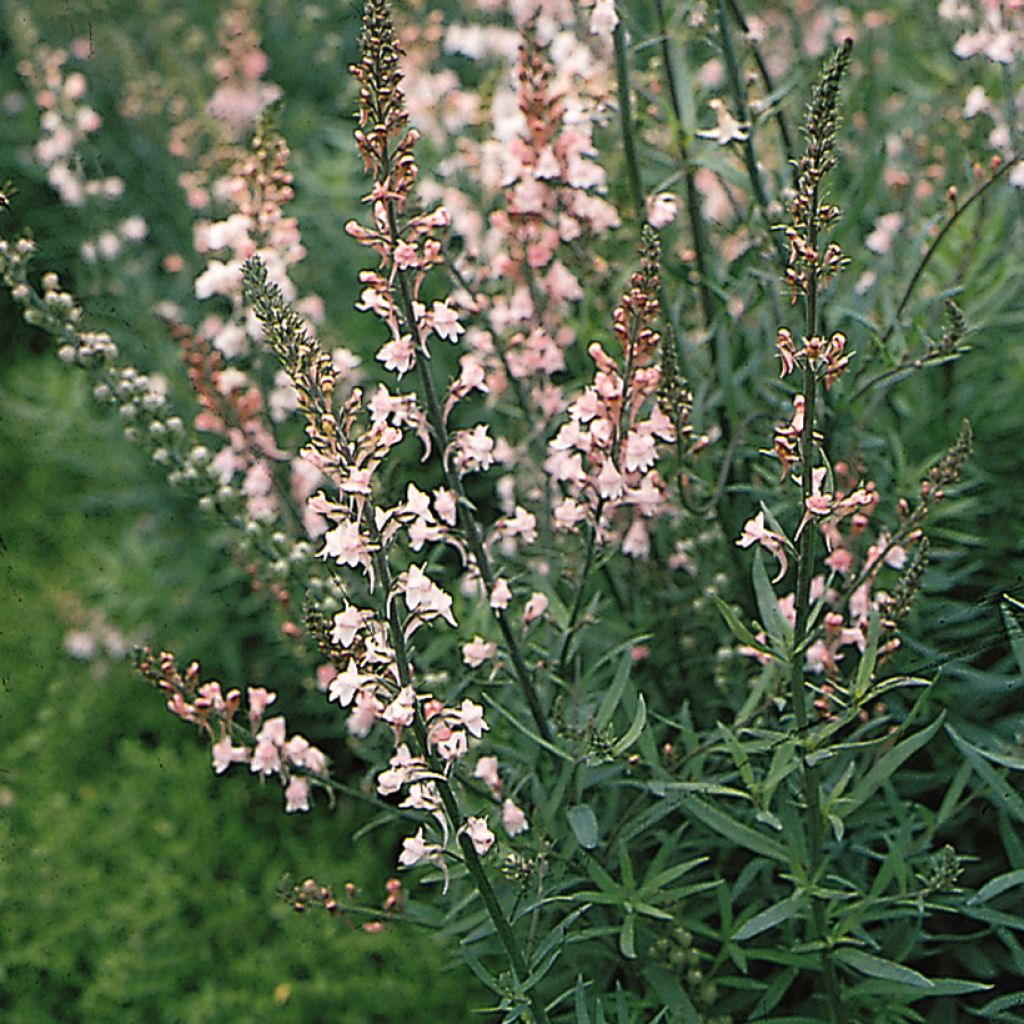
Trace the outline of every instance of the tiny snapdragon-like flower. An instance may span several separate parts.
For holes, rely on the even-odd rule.
[[[462,829],[469,837],[477,854],[483,857],[490,850],[496,839],[485,818],[471,816],[467,818]]]
[[[735,542],[739,547],[747,548],[756,543],[761,545],[778,560],[779,570],[772,582],[778,582],[786,573],[788,569],[788,562],[786,548],[788,543],[785,537],[765,527],[765,514],[763,510],[758,512],[756,516],[746,522],[741,537]]]

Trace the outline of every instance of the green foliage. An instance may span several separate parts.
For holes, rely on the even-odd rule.
[[[352,595],[305,552],[289,564],[266,524],[200,516],[187,486],[170,492],[160,470],[120,440],[123,424],[94,410],[84,382],[52,361],[5,293],[0,313],[9,335],[0,412],[0,719],[5,744],[0,773],[0,1011],[5,1021],[409,1021],[470,1018],[600,1024],[1020,1020],[1024,962],[1024,799],[1021,795],[1024,663],[1021,491],[1024,372],[1020,191],[984,162],[989,121],[962,117],[966,75],[1012,109],[1020,69],[958,63],[950,52],[957,30],[933,15],[819,5],[805,21],[783,4],[763,5],[772,33],[756,48],[736,2],[660,3],[619,3],[618,72],[629,66],[636,112],[624,129],[612,118],[596,134],[616,206],[630,211],[639,191],[680,193],[680,218],[662,234],[659,329],[670,347],[681,439],[664,472],[676,514],[650,526],[651,558],[634,562],[584,531],[564,543],[548,529],[524,553],[490,545],[518,592],[544,594],[548,609],[534,625],[503,621],[501,669],[467,670],[459,644],[496,627],[485,601],[455,591],[463,562],[444,550],[429,568],[452,592],[460,634],[417,633],[418,676],[453,708],[466,695],[485,705],[508,796],[530,809],[530,830],[477,859],[464,832],[450,850],[444,901],[428,885],[378,934],[360,930],[356,914],[294,913],[279,896],[283,875],[341,889],[349,880],[378,908],[408,823],[372,795],[372,776],[390,755],[380,734],[359,745],[312,683],[317,661],[347,658],[330,636],[331,614]],[[147,245],[112,263],[83,261],[80,248],[108,226],[108,210],[60,205],[30,153],[40,122],[31,102],[0,113],[19,176],[4,235],[33,230],[43,265],[85,304],[88,327],[112,331],[126,360],[167,377],[171,405],[191,420],[195,401],[154,305],[167,299],[203,313],[191,284],[203,265],[167,146],[166,109],[203,110],[213,89],[218,11],[212,4],[36,5],[3,4],[3,54],[87,32],[103,59],[90,62],[90,102],[103,111],[132,110],[81,147],[84,166],[126,178],[125,208],[146,215]],[[311,423],[331,409],[327,351],[338,338],[364,360],[366,390],[387,376],[372,358],[384,335],[353,312],[365,260],[343,228],[370,188],[351,142],[353,91],[341,71],[358,58],[353,8],[253,3],[283,102],[278,124],[293,150],[297,217],[313,257],[295,273],[300,286],[324,293],[328,318],[313,336],[258,263],[249,263],[246,297],[300,383]],[[199,658],[205,678],[282,690],[291,726],[325,749],[351,795],[308,816],[282,816],[280,792],[237,765],[225,778],[113,653],[75,661],[63,649],[69,628],[103,629]],[[812,651],[853,605],[852,575],[825,569],[806,461],[781,485],[770,424],[789,422],[800,381],[778,377],[779,328],[826,337],[842,330],[852,363],[812,410],[826,492],[850,493],[870,480],[880,501],[874,518],[909,547],[926,531],[928,556],[870,579],[902,605],[876,603],[832,664],[815,669]],[[595,272],[565,323],[578,335],[558,382],[591,380],[586,341],[610,337],[612,297],[634,267],[635,217],[606,238],[564,248],[574,273]],[[542,462],[550,438],[511,386],[480,414],[521,443],[526,472]],[[485,99],[501,85],[497,63],[444,53],[430,16],[412,4],[422,60],[452,66]],[[456,374],[457,351],[441,345],[419,385],[435,449],[473,419],[458,405],[447,425],[428,389]],[[404,440],[382,484],[396,502],[410,480],[437,488],[452,470]],[[460,522],[493,527],[505,498],[472,476],[458,494]],[[933,467],[968,417],[975,451],[939,504]],[[708,98],[713,92],[750,130],[727,147],[708,137]],[[757,509],[793,571],[735,543]],[[494,811],[469,767],[449,773],[465,814]],[[858,32],[813,91],[833,15]],[[786,259],[791,212],[807,245],[827,226],[838,248]],[[459,151],[452,138],[424,138],[415,150],[423,173]],[[693,176],[709,174],[722,194],[718,219],[703,215]],[[794,126],[811,95],[810,143],[824,163],[794,167],[805,143]],[[267,391],[277,364],[258,350],[243,365]],[[289,636],[303,598],[320,648]],[[27,92],[11,59],[0,63],[0,95]],[[902,219],[885,244],[863,245],[886,213]],[[242,507],[192,481],[207,512]],[[552,495],[533,478],[522,499],[539,509]],[[293,603],[270,601],[260,562]],[[438,269],[420,298],[445,296]],[[292,446],[307,436],[294,422],[281,429]],[[183,256],[181,274],[161,269],[166,255]],[[435,861],[406,888],[440,876]],[[120,394],[101,366],[91,381]],[[784,275],[803,298],[788,307]],[[468,12],[440,3],[451,24]],[[682,444],[705,436],[699,459]]]

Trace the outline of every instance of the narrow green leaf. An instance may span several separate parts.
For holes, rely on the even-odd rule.
[[[632,647],[624,652],[617,667],[610,686],[603,698],[596,715],[595,722],[598,728],[602,729],[610,723],[615,711],[621,700],[631,673],[633,664]]]
[[[878,646],[881,630],[880,617],[876,608],[872,607],[870,615],[866,646],[864,652],[861,656],[853,687],[853,698],[855,703],[861,699],[868,691],[877,660]]]
[[[587,1009],[585,997],[585,987],[582,975],[578,975],[576,980],[574,994],[574,1007],[576,1018],[576,1024],[591,1024],[589,1013]]]
[[[708,862],[709,857],[701,856],[665,869],[652,878],[645,879],[640,891],[646,893],[654,892],[664,889],[677,880],[694,869]]]
[[[683,809],[710,829],[739,846],[761,855],[788,864],[788,858],[783,846],[745,824],[739,822],[717,808],[694,796],[683,796],[679,802]]]
[[[1024,604],[1008,595],[1004,595],[1004,600],[1001,604],[1001,614],[1010,639],[1011,649],[1019,672],[1024,676],[1024,631],[1014,611],[1012,605],[1024,612]]]
[[[719,597],[715,596],[714,601],[728,628],[741,643],[753,648],[761,653],[766,654],[778,659],[778,655],[771,648],[759,641],[737,616],[733,609]]]
[[[976,1010],[970,1010],[974,1015],[983,1018],[994,1018],[1003,1011],[1016,1007],[1024,1006],[1024,991],[1001,996],[993,1000]]]
[[[635,938],[635,916],[631,913],[626,913],[619,935],[619,948],[622,956],[628,959],[636,959]]]
[[[567,815],[570,826],[577,841],[584,849],[591,850],[597,846],[599,841],[599,829],[597,819],[592,809],[586,803],[569,808]]]
[[[925,989],[933,987],[934,983],[922,974],[908,967],[853,947],[840,947],[835,954],[837,960],[867,976],[912,987]]]
[[[761,549],[757,547],[753,561],[752,574],[756,600],[763,625],[770,637],[777,652],[785,657],[791,651],[793,642],[792,628],[783,615],[778,603],[778,598],[768,578]]]
[[[944,711],[931,725],[899,743],[877,760],[843,803],[842,810],[845,815],[859,807],[883,785],[905,761],[930,741],[943,723]]]
[[[992,800],[1019,821],[1024,822],[1024,800],[989,763],[985,752],[969,743],[950,726],[946,725],[947,733],[978,775],[987,786]]]
[[[647,714],[645,701],[642,695],[638,697],[637,709],[632,722],[628,730],[615,744],[612,749],[612,753],[616,756],[620,756],[633,745],[640,736],[646,723]]]
[[[805,900],[805,895],[801,890],[760,912],[751,918],[736,931],[732,937],[735,941],[742,942],[754,937],[790,919],[799,912]]]
[[[973,896],[968,901],[968,905],[979,905],[991,900],[1008,890],[1024,883],[1024,869],[1016,869],[1001,874],[991,879]]]
[[[554,744],[544,739],[514,716],[500,703],[485,693],[484,698],[490,708],[496,711],[508,720],[516,729],[533,742],[542,747],[561,759],[572,762],[572,757]]]

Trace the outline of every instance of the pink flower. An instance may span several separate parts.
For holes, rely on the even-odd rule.
[[[448,306],[447,302],[435,301],[428,318],[433,330],[440,338],[456,343],[460,334],[465,330],[459,322],[457,313]]]
[[[462,829],[469,837],[477,854],[482,857],[488,852],[495,842],[495,835],[490,829],[485,818],[477,817],[468,817]]]
[[[381,716],[389,724],[398,728],[406,727],[414,721],[417,696],[411,687],[403,687],[395,698],[384,710]]]
[[[386,369],[396,372],[400,377],[410,370],[415,360],[415,350],[411,335],[403,335],[387,342],[379,350],[376,358],[383,363]]]
[[[779,570],[772,582],[776,582],[784,576],[788,568],[788,562],[782,536],[769,530],[765,529],[765,515],[763,510],[745,523],[741,537],[735,542],[739,547],[747,548],[757,542],[775,556],[779,563]]]
[[[625,481],[610,458],[605,460],[604,464],[596,479],[598,493],[605,499],[614,500],[622,496],[625,489]]]
[[[679,205],[678,197],[673,193],[669,192],[663,192],[648,198],[647,203],[647,220],[656,230],[660,230],[674,221],[678,213]]]
[[[346,602],[344,609],[334,615],[331,641],[347,649],[353,643],[356,633],[361,630],[372,617],[372,612],[355,608]]]
[[[286,806],[286,812],[290,813],[298,811],[308,812],[310,808],[309,801],[309,783],[307,779],[297,775],[291,777],[285,790]]]
[[[487,425],[481,424],[470,430],[460,430],[455,435],[456,455],[456,462],[460,472],[486,471],[494,462],[494,441],[488,434]]]
[[[462,655],[464,663],[471,668],[476,668],[495,657],[498,649],[496,643],[485,641],[480,635],[475,635],[472,640],[462,646]]]
[[[356,523],[344,521],[324,535],[324,546],[318,554],[322,558],[333,558],[340,564],[355,567],[366,563],[369,555],[369,548]]]
[[[606,40],[610,40],[619,20],[615,7],[615,0],[597,0],[591,13],[589,25],[590,33]]]
[[[243,763],[248,760],[249,754],[248,749],[244,746],[233,746],[229,735],[225,735],[221,740],[213,744],[212,749],[214,770],[218,774],[223,774],[232,763]]]
[[[474,738],[481,738],[483,731],[489,730],[489,726],[484,719],[484,710],[482,706],[464,698],[458,713],[460,723]]]
[[[586,508],[572,498],[566,497],[554,508],[553,519],[556,529],[563,530],[573,530],[578,522],[586,517]]]
[[[383,704],[371,693],[361,689],[356,696],[355,705],[347,723],[348,732],[357,738],[365,738],[370,732],[375,722],[383,710]]]
[[[399,858],[399,864],[403,867],[410,867],[423,860],[436,861],[442,856],[441,846],[425,842],[422,826],[416,834],[403,840],[403,848]]]
[[[523,624],[529,624],[542,616],[548,607],[549,601],[545,594],[538,592],[534,592],[528,600],[523,612]]]
[[[365,683],[370,681],[372,677],[360,673],[354,659],[349,658],[344,672],[337,673],[330,682],[328,700],[337,700],[342,707],[346,707],[351,704],[356,694]]]
[[[447,761],[453,761],[464,756],[468,750],[468,742],[465,731],[459,730],[454,730],[445,738],[438,741],[436,745],[439,754]]]
[[[624,467],[627,472],[637,471],[644,472],[652,467],[657,460],[653,436],[632,429],[626,436],[624,448]]]
[[[502,578],[498,578],[494,584],[490,596],[489,602],[492,609],[499,610],[504,610],[508,605],[512,596],[511,590],[507,582]]]
[[[483,780],[495,795],[501,794],[502,782],[499,775],[499,765],[498,758],[494,756],[480,756],[477,761],[474,771],[474,777]]]
[[[277,699],[276,693],[269,691],[262,687],[255,688],[249,687],[247,691],[247,699],[249,707],[249,720],[253,731],[257,728],[267,707]]]
[[[523,810],[510,799],[506,798],[502,806],[502,824],[507,834],[512,837],[529,830],[529,823]]]

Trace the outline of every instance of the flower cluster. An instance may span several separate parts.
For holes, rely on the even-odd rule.
[[[646,233],[640,268],[613,314],[614,334],[621,356],[613,358],[598,341],[587,349],[597,368],[592,383],[569,406],[569,419],[550,442],[545,468],[554,482],[565,488],[565,495],[554,511],[555,527],[572,531],[580,521],[589,521],[602,537],[610,534],[617,509],[631,509],[634,513],[622,539],[623,551],[634,557],[646,557],[650,543],[645,521],[668,510],[665,484],[656,467],[659,442],[674,443],[686,412],[678,406],[668,416],[659,403],[662,379],[661,338],[654,326],[659,312],[658,240],[653,232]]]
[[[265,717],[266,709],[276,701],[278,695],[261,687],[247,688],[243,724],[235,721],[242,713],[242,692],[236,688],[224,693],[218,681],[201,682],[199,664],[193,661],[182,673],[173,655],[165,652],[155,656],[146,647],[136,653],[136,667],[143,676],[166,695],[168,709],[182,720],[195,725],[210,738],[213,766],[216,774],[222,774],[234,763],[248,764],[251,772],[265,778],[277,774],[283,786],[287,812],[309,811],[312,784],[326,784],[327,760],[324,754],[299,734],[288,736],[285,716]]]

